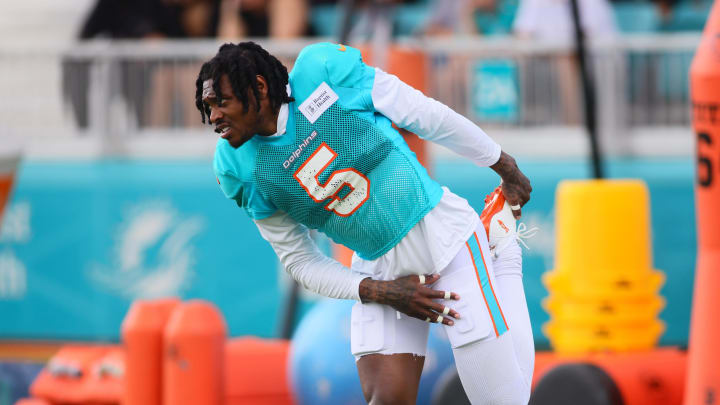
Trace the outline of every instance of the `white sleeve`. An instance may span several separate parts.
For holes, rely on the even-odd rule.
[[[280,211],[264,219],[254,220],[263,238],[270,243],[287,272],[299,283],[305,288],[321,295],[333,298],[360,300],[359,291],[359,283],[368,276],[355,273],[335,260],[328,257],[321,253],[310,236],[307,228],[294,220],[285,213]]]
[[[440,102],[426,96],[418,90],[413,88],[394,76],[376,68],[373,87],[371,95],[375,109],[400,127],[408,130],[423,138],[443,146],[471,160],[481,166],[491,166],[497,162],[501,153],[501,147],[480,128],[471,121]]]

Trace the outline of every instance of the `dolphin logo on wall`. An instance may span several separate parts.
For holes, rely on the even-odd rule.
[[[160,297],[180,294],[188,285],[194,275],[195,251],[192,241],[204,228],[205,220],[200,216],[188,216],[179,214],[169,201],[149,201],[132,206],[127,212],[124,219],[115,234],[115,242],[111,259],[112,268],[96,264],[90,271],[91,278],[103,286],[131,299]]]

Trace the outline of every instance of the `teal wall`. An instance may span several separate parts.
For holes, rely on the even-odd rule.
[[[27,162],[21,166],[12,200],[6,211],[0,240],[0,338],[117,340],[122,319],[134,297],[173,294],[186,298],[200,298],[214,301],[225,315],[232,335],[252,334],[267,337],[277,335],[287,286],[270,247],[261,239],[251,221],[232,202],[225,200],[215,181],[209,161],[168,162],[107,160],[78,163],[51,163]],[[660,316],[668,325],[661,344],[685,344],[687,340],[696,250],[693,189],[693,163],[688,160],[614,160],[607,165],[610,177],[643,178],[651,189],[654,265],[668,275],[663,291],[668,305]],[[525,252],[525,286],[537,344],[542,347],[548,344],[539,327],[548,319],[539,302],[548,294],[540,282],[541,273],[552,268],[554,191],[561,178],[585,178],[590,170],[583,161],[520,160],[521,167],[532,180],[534,189],[531,202],[523,209],[525,221],[543,230],[529,242],[531,250]],[[482,210],[484,197],[499,181],[492,171],[457,161],[437,161],[432,172],[439,181],[470,201],[477,210]],[[313,298],[306,296],[301,313],[311,305]]]

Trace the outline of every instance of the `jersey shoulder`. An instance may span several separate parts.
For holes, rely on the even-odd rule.
[[[266,200],[259,191],[253,177],[257,147],[254,142],[249,141],[236,150],[225,139],[219,139],[216,145],[213,166],[217,181],[226,197],[235,200],[240,207],[244,208],[250,217],[254,219],[261,219],[272,215],[276,210],[273,204]]]
[[[299,90],[299,97],[308,95],[324,81],[331,87],[344,87],[371,90],[373,85],[375,70],[363,62],[361,54],[358,49],[345,45],[324,42],[311,45],[304,48],[300,53],[290,74],[290,78],[296,85],[300,84],[304,88],[295,90]]]

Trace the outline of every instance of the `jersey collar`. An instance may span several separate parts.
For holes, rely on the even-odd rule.
[[[268,138],[280,136],[286,133],[289,110],[288,103],[283,103],[280,107],[278,115],[276,127],[278,131],[274,134],[269,136]],[[291,96],[291,88],[289,84],[286,87],[287,96]]]

